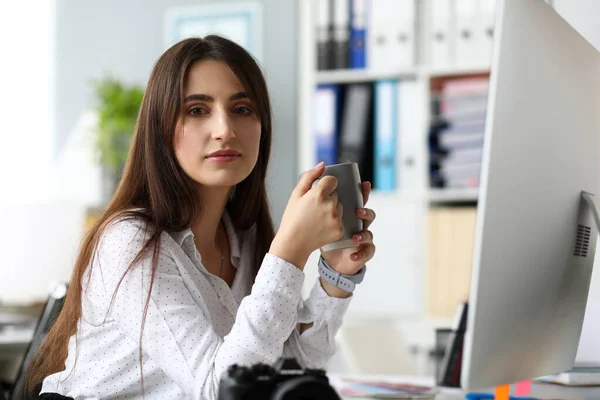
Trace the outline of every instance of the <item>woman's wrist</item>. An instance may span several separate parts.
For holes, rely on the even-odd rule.
[[[298,268],[303,271],[305,265],[308,259],[309,254],[305,252],[281,244],[275,239],[274,239],[269,249],[269,253],[278,257],[292,264]]]
[[[322,287],[325,292],[331,297],[341,298],[345,298],[350,297],[351,293],[339,288],[328,282],[321,277],[319,279]]]

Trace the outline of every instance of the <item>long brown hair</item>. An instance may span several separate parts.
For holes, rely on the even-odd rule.
[[[145,245],[127,271],[148,251],[153,250],[151,292],[157,267],[158,241],[162,232],[168,230],[185,230],[201,212],[194,181],[186,175],[176,160],[173,145],[173,135],[180,116],[186,78],[190,67],[197,61],[211,59],[225,62],[236,75],[257,111],[262,126],[258,160],[251,174],[237,185],[226,207],[236,229],[245,230],[256,226],[256,243],[253,262],[255,275],[275,236],[266,193],[265,180],[271,145],[271,108],[265,80],[259,67],[250,54],[234,42],[218,36],[212,35],[202,38],[186,39],[172,46],[158,59],[151,73],[140,109],[130,150],[121,180],[111,201],[98,221],[87,233],[81,243],[62,311],[31,362],[28,377],[28,390],[37,390],[46,376],[64,370],[68,351],[68,340],[77,332],[77,323],[81,316],[82,277],[90,271],[99,240],[107,226],[118,217],[143,219],[151,229]],[[143,329],[149,299],[148,295],[141,324]],[[140,367],[142,353],[140,336]]]

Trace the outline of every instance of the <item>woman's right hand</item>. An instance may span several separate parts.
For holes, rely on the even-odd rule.
[[[338,182],[334,176],[325,176],[312,188],[313,182],[321,176],[325,168],[323,163],[319,163],[316,167],[305,172],[293,191],[285,209],[279,229],[271,245],[269,252],[303,269],[310,254],[321,247],[340,238],[344,232],[342,221],[343,206],[338,201],[338,196],[336,190]]]

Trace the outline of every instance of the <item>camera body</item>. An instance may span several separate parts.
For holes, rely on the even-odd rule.
[[[330,400],[341,400],[335,391],[331,386],[324,370],[318,369],[302,369],[294,358],[281,358],[272,366],[260,363],[247,367],[235,364],[229,367],[220,382],[218,400],[294,400],[307,399]]]

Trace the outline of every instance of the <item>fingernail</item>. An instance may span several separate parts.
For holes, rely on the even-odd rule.
[[[364,209],[359,209],[359,214],[364,216],[365,214],[366,216],[366,210]]]
[[[324,163],[323,161],[319,162],[314,168],[315,169],[317,169],[321,167]]]
[[[352,260],[355,261],[358,259],[358,255],[355,253],[356,254],[352,254],[351,257]]]
[[[362,239],[362,235],[355,235],[354,237],[355,241],[362,241],[363,237]]]

